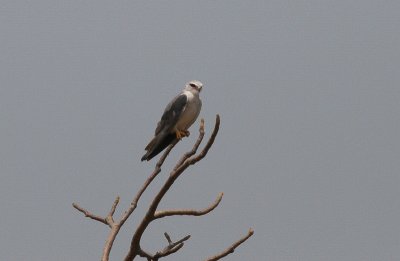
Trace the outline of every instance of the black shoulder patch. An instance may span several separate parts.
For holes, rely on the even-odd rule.
[[[185,106],[186,106],[187,100],[187,96],[183,94],[181,95],[179,95],[171,105],[171,109],[176,115],[180,115],[180,114]]]
[[[156,129],[155,134],[157,134],[162,131],[160,130],[172,128],[177,122],[180,116],[186,105],[187,101],[187,97],[184,93],[180,95],[176,96],[167,106],[158,124]]]

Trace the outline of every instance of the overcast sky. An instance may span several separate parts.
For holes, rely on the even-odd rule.
[[[164,231],[175,240],[189,234],[193,236],[178,253],[162,260],[201,260],[220,251],[254,227],[255,235],[226,260],[332,261],[399,260],[400,256],[400,68],[400,1],[353,1],[276,0],[270,1],[64,1],[44,0],[28,1],[0,0],[0,203],[2,218],[0,224],[0,251],[2,260],[78,260],[99,260],[109,227],[88,219],[72,208],[71,203],[76,202],[98,214],[105,215],[118,194],[122,198],[115,217],[127,208],[135,193],[153,169],[155,161],[139,162],[166,104],[179,92],[187,81],[197,79],[203,82],[201,117],[205,118],[208,136],[217,113],[221,115],[221,131],[207,157],[188,171],[178,180],[162,202],[160,208],[204,208],[214,201],[219,192],[225,192],[221,205],[207,216],[167,218],[151,225],[144,235],[141,246],[154,252],[165,246]],[[157,180],[145,194],[136,211],[122,229],[111,255],[112,260],[121,260],[127,253],[131,237],[147,205],[168,174],[168,170],[185,150],[189,150],[196,138],[198,122],[191,129],[192,135],[180,142],[171,154]]]

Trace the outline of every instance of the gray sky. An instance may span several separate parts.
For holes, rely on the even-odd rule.
[[[250,227],[255,228],[255,235],[226,260],[278,260],[283,261],[312,260],[400,260],[400,138],[400,26],[400,1],[186,1],[62,1],[46,0],[28,1],[2,0],[0,4],[0,202],[2,217],[0,224],[0,250],[3,260],[98,260],[108,231],[108,227],[85,218],[71,207],[72,201],[99,214],[106,214],[116,195],[122,196],[117,218],[151,171],[155,162],[141,163],[140,159],[167,102],[179,92],[187,80],[200,79],[205,85],[201,94],[208,135],[217,112],[222,120],[220,134],[206,159],[186,172],[162,202],[162,208],[207,207],[222,190],[226,194],[219,208],[207,216],[169,218],[153,224],[142,239],[144,248],[155,251],[165,246],[163,232],[168,231],[174,240],[191,233],[191,238],[179,253],[164,260],[199,260],[220,251],[247,232]],[[121,260],[127,251],[132,233],[141,217],[142,212],[180,154],[192,147],[198,126],[197,122],[191,129],[193,135],[179,144],[170,156],[158,180],[150,188],[117,239],[112,255],[112,260]]]

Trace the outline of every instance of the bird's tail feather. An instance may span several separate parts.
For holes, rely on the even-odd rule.
[[[148,161],[152,159],[153,157],[157,155],[176,139],[176,137],[175,133],[169,133],[166,135],[159,135],[153,138],[150,142],[146,147],[145,150],[147,150],[147,152],[141,159],[141,161],[147,160]]]
[[[148,144],[145,148],[146,152],[147,151],[151,150],[152,146],[153,148],[155,144],[159,139],[159,137],[157,136],[155,136]]]

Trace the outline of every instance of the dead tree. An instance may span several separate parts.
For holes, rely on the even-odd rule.
[[[185,216],[202,216],[214,210],[222,200],[223,193],[220,193],[215,201],[209,207],[200,210],[190,209],[181,209],[157,210],[158,205],[170,188],[183,172],[190,166],[195,164],[204,158],[213,144],[219,130],[220,118],[217,114],[214,129],[208,141],[203,149],[197,155],[196,153],[204,137],[204,120],[201,119],[198,138],[191,151],[184,154],[170,173],[167,179],[161,188],[154,197],[144,216],[132,237],[129,249],[124,260],[130,261],[139,256],[145,258],[149,261],[157,261],[161,258],[172,254],[178,251],[184,246],[184,242],[190,238],[190,234],[181,239],[173,242],[168,234],[164,233],[167,240],[168,244],[165,248],[155,253],[150,253],[142,248],[140,243],[143,234],[152,221],[165,217],[178,215]],[[157,163],[153,172],[148,178],[132,200],[129,207],[118,220],[114,220],[114,214],[120,198],[116,198],[109,212],[105,217],[94,214],[74,203],[73,207],[84,214],[87,217],[109,226],[110,230],[103,249],[101,260],[108,261],[111,250],[115,239],[121,228],[136,208],[141,197],[144,192],[161,171],[161,167],[172,149],[176,145],[176,141],[168,147]],[[218,260],[234,252],[235,249],[253,235],[254,231],[250,228],[247,234],[220,253],[211,257],[204,259],[206,261],[213,261]]]

